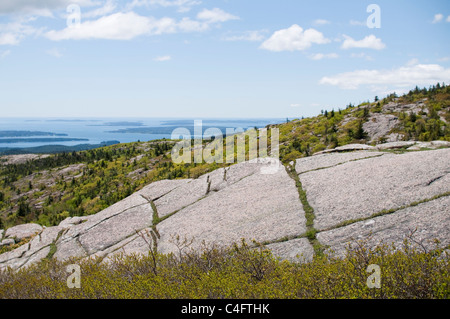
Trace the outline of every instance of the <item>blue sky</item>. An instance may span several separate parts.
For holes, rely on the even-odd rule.
[[[355,0],[333,1],[265,0],[253,1],[233,0],[0,0],[0,117],[28,116],[79,117],[174,117],[203,118],[220,117],[294,118],[317,115],[322,109],[343,108],[349,103],[355,104],[392,92],[403,93],[416,85],[427,86],[440,82],[450,83],[450,0],[416,1],[369,1]],[[380,20],[372,19],[378,11],[366,11],[370,4],[378,5]],[[380,28],[370,28],[366,21],[379,23]]]

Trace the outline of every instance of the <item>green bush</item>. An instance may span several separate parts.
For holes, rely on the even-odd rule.
[[[191,249],[179,254],[163,255],[150,251],[147,256],[141,255],[117,256],[103,263],[100,259],[70,260],[64,263],[53,259],[47,260],[18,271],[9,270],[0,272],[0,298],[113,298],[128,299],[143,298],[174,299],[189,298],[214,299],[221,298],[282,299],[317,298],[449,298],[450,269],[449,264],[449,256],[441,249],[426,251],[414,247],[406,241],[402,249],[384,245],[369,249],[363,241],[348,247],[345,258],[338,258],[327,255],[320,256],[307,263],[296,263],[278,260],[263,246],[250,246],[243,242],[227,248],[205,247],[200,254]],[[68,289],[66,265],[78,263],[81,268],[81,288]],[[381,288],[369,288],[367,282],[369,275],[367,269],[370,264],[377,264],[381,270]]]

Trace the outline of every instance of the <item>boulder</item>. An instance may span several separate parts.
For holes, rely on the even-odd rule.
[[[407,149],[407,150],[412,151],[418,151],[424,149],[429,149],[433,148],[430,142],[417,142],[412,146],[408,148]]]
[[[413,146],[413,145],[417,143],[413,141],[399,141],[395,142],[392,142],[376,145],[376,149],[378,150],[382,150],[399,149],[405,148]]]
[[[14,238],[18,241],[19,241],[25,238],[33,236],[42,231],[43,227],[37,224],[31,223],[27,224],[24,224],[12,227],[7,229],[5,233],[5,237],[8,238]]]
[[[375,150],[375,147],[369,145],[363,144],[349,144],[335,148],[335,151],[338,152],[348,151],[367,150]]]
[[[89,219],[89,217],[85,216],[81,217],[75,216],[77,217],[68,217],[59,224],[59,226],[65,228],[69,228],[75,225],[81,224]]]
[[[329,153],[348,152],[356,151],[361,150],[376,150],[376,148],[372,146],[364,144],[348,144],[343,146],[342,146],[331,149],[326,150],[315,153],[314,155],[317,155]]]
[[[433,141],[432,140],[431,145],[437,148],[444,147],[450,147],[450,143],[449,141],[435,140],[437,141]]]
[[[7,246],[15,244],[15,240],[11,238],[9,238],[2,240],[0,243],[0,247],[3,246]]]
[[[435,149],[445,147],[450,147],[450,142],[446,141],[442,141],[438,140],[439,141],[423,142],[417,142],[412,146],[407,149],[407,150],[416,151],[423,149]]]
[[[10,252],[0,255],[0,270],[8,267],[17,268],[32,264],[39,261],[48,256],[50,249],[50,245],[54,243],[64,228],[57,226],[45,228],[38,234],[31,239],[31,241]]]

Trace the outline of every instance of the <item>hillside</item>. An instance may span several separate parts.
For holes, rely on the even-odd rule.
[[[434,239],[439,239],[444,248],[450,245],[449,229],[450,217],[448,213],[450,189],[449,170],[450,142],[447,149],[394,153],[375,149],[363,151],[323,154],[296,160],[295,165],[285,167],[281,165],[274,174],[263,174],[262,169],[268,164],[247,162],[219,169],[195,179],[164,180],[149,184],[136,193],[96,214],[84,217],[68,217],[57,226],[45,228],[35,224],[27,224],[8,228],[4,234],[5,240],[21,240],[38,233],[30,242],[13,251],[0,256],[0,267],[22,267],[51,256],[63,261],[72,258],[96,257],[109,258],[118,253],[146,253],[151,246],[162,254],[177,253],[177,237],[189,242],[191,248],[200,249],[202,243],[227,246],[244,239],[248,242],[256,241],[265,245],[283,259],[310,261],[315,254],[321,254],[328,248],[341,255],[352,238],[370,238],[369,246],[375,246],[384,240],[400,246],[404,238],[415,233],[422,246],[432,250]]]
[[[223,164],[173,164],[170,158],[170,150],[173,146],[174,141],[156,141],[114,145],[85,151],[65,153],[39,157],[29,161],[15,161],[21,158],[35,158],[30,155],[4,156],[0,158],[0,229],[24,223],[35,222],[44,226],[53,226],[70,216],[84,216],[96,213],[132,194],[151,182],[165,179],[196,178],[215,169],[229,165]],[[282,162],[286,164],[299,158],[306,157],[321,151],[355,143],[375,145],[384,142],[413,140],[417,141],[450,140],[450,87],[439,84],[428,89],[417,88],[400,97],[392,94],[385,98],[372,102],[365,102],[358,106],[348,105],[345,109],[325,110],[320,116],[295,120],[274,126],[280,129],[280,154]]]
[[[323,111],[321,115],[315,117],[298,120],[294,120],[280,126],[281,155],[284,162],[304,156],[308,156],[323,150],[353,143],[358,143],[374,145],[381,143],[399,141],[424,141],[443,140],[450,141],[450,86],[439,85],[428,88],[419,89],[418,87],[399,97],[394,93],[382,99],[375,97],[373,102],[368,101],[357,106],[350,104],[344,109],[339,108]]]
[[[263,161],[241,163],[205,174],[196,179],[164,180],[152,183],[121,201],[96,214],[83,217],[68,217],[56,226],[44,228],[36,224],[19,225],[0,232],[2,243],[19,242],[21,246],[0,255],[0,298],[448,298],[448,271],[450,183],[449,164],[450,148],[442,148],[443,143],[433,142],[426,146],[440,148],[435,150],[407,151],[405,147],[416,147],[416,143],[382,143],[378,149],[351,151],[363,146],[355,144],[347,148],[299,159],[287,166],[280,165],[277,171],[270,174],[262,173],[266,165]],[[82,283],[79,290],[66,287],[66,266],[74,263],[82,268]],[[372,289],[366,282],[368,265],[376,264],[382,269],[382,289]]]
[[[99,287],[112,287],[107,278],[126,279],[111,296],[140,297],[198,296],[205,298],[230,296],[261,297],[324,297],[319,291],[326,286],[337,296],[351,297],[416,297],[447,298],[448,266],[450,187],[450,138],[447,125],[449,110],[449,87],[440,87],[399,97],[392,95],[382,100],[340,110],[325,111],[319,116],[276,125],[280,130],[282,165],[267,175],[267,162],[262,159],[232,165],[218,164],[172,164],[170,150],[176,142],[165,140],[117,145],[86,151],[45,156],[27,155],[4,157],[0,175],[2,179],[0,241],[0,280],[4,286],[0,296],[15,296],[48,297],[68,296],[83,297],[105,296]],[[52,274],[60,274],[65,264],[74,262],[90,270],[88,284],[79,296],[49,279],[48,267],[53,267]],[[384,277],[389,276],[388,289],[373,294],[363,283],[353,281],[356,264],[358,278],[363,278],[368,262],[384,264]],[[186,285],[186,291],[168,290],[167,281]],[[129,295],[130,291],[147,284],[145,280],[152,281],[151,288]],[[37,277],[41,278],[40,284],[16,287]],[[294,283],[276,284],[292,275],[296,274]],[[286,285],[300,287],[295,296]],[[404,286],[397,284],[397,279],[409,277]],[[244,282],[260,283],[256,291]],[[406,272],[398,273],[399,267],[407,267]],[[218,281],[209,277],[212,270]],[[131,281],[134,286],[123,290]],[[18,268],[25,272],[14,273]]]

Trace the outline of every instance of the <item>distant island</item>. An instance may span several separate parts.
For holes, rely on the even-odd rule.
[[[138,127],[143,126],[145,125],[141,122],[135,122],[123,121],[120,121],[116,122],[109,122],[101,124],[91,124],[87,126],[133,126],[135,127],[140,126]]]
[[[4,130],[0,131],[0,137],[21,137],[40,136],[68,136],[68,134],[38,131],[34,131],[14,130]]]
[[[0,138],[0,143],[10,144],[17,143],[39,143],[46,142],[44,143],[58,142],[79,141],[89,141],[89,139],[81,138]]]
[[[210,122],[215,123],[225,123],[227,124],[231,122],[234,123],[242,123],[243,126],[249,126],[249,125],[253,126],[259,124],[263,122],[267,123],[266,119],[211,119],[202,120],[203,125],[211,126]],[[194,120],[190,119],[183,119],[179,120],[167,120],[162,122],[161,125],[166,126],[191,126]],[[284,119],[269,119],[275,124],[284,122]]]
[[[80,144],[72,146],[58,145],[46,145],[34,147],[16,148],[0,147],[0,156],[5,155],[30,154],[49,154],[79,151],[89,150],[112,145],[118,144],[121,142],[116,140],[110,141],[104,141],[99,144]]]
[[[45,121],[50,122],[98,122],[101,120],[87,119],[48,119]]]
[[[149,127],[129,128],[119,129],[112,131],[107,131],[107,133],[123,133],[144,134],[166,134],[164,135],[171,134],[176,129],[181,127],[189,130],[193,136],[194,132],[194,127],[192,124],[189,126],[176,126],[154,127]],[[224,134],[226,133],[227,127],[209,126],[202,126],[203,134],[207,129],[212,128],[216,128],[220,130]],[[250,127],[242,127],[244,130]]]

